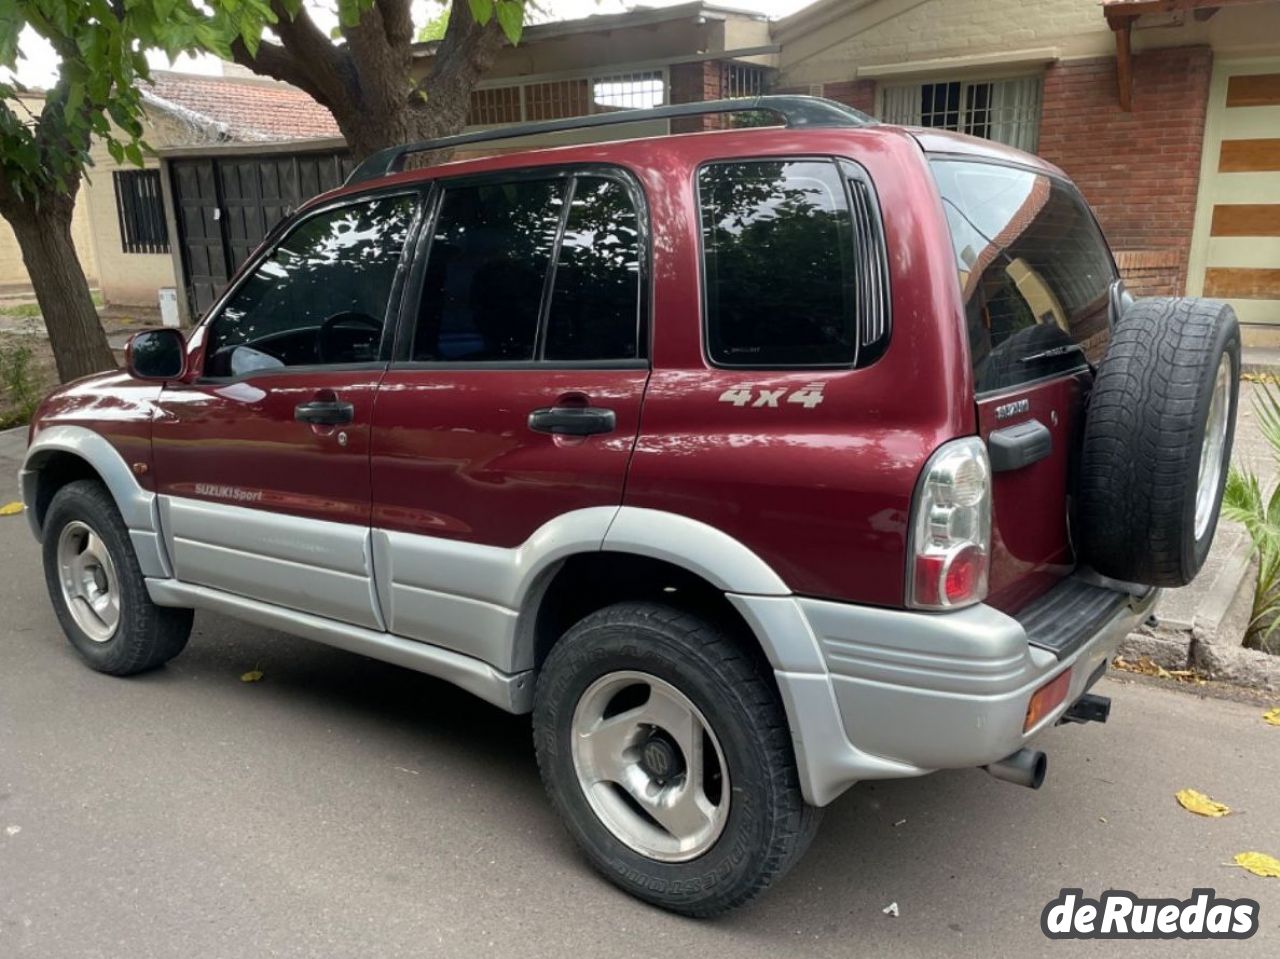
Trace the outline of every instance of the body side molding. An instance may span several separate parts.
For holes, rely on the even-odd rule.
[[[526,713],[532,710],[533,681],[530,673],[506,674],[475,658],[421,642],[401,638],[385,633],[245,598],[221,591],[166,579],[147,579],[147,587],[152,601],[163,606],[191,607],[216,612],[441,678],[511,713]]]

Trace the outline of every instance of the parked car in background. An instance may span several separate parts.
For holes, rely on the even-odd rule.
[[[230,615],[440,676],[513,713],[532,713],[538,761],[551,801],[595,868],[630,893],[677,912],[710,916],[750,901],[798,860],[818,826],[820,810],[856,782],[977,766],[1020,785],[1039,786],[1047,764],[1034,739],[1055,722],[1105,720],[1109,701],[1090,692],[1123,635],[1151,612],[1159,587],[1184,585],[1201,567],[1214,533],[1236,416],[1240,336],[1229,307],[1194,299],[1132,300],[1085,200],[1059,170],[1030,155],[964,136],[881,125],[831,101],[784,97],[660,108],[644,118],[763,110],[784,124],[523,152],[396,172],[419,143],[371,157],[343,188],[308,204],[265,241],[189,338],[162,329],[134,337],[126,370],[72,383],[46,399],[33,426],[22,486],[56,612],[71,642],[92,668],[122,676],[161,665],[184,648],[196,608]],[[635,118],[613,114],[501,131],[503,137]]]

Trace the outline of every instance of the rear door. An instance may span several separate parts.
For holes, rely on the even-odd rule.
[[[373,425],[372,464],[374,541],[387,553],[378,575],[393,633],[457,649],[509,670],[503,638],[515,614],[475,600],[492,599],[493,583],[473,582],[460,602],[457,563],[470,556],[480,568],[497,548],[513,550],[551,520],[577,509],[620,505],[647,378],[647,254],[644,205],[638,186],[622,171],[607,169],[493,175],[441,184],[414,285],[420,300],[408,318],[398,356],[379,389]]]
[[[990,162],[936,158],[931,162],[948,220],[965,307],[980,429],[993,459],[993,548],[989,603],[1015,612],[1075,569],[1070,535],[1071,499],[1092,365],[1100,362],[1109,341],[1112,289],[1117,278],[1114,263],[1092,213],[1071,183],[1037,171]]]

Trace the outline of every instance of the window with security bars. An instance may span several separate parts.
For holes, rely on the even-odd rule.
[[[165,218],[159,170],[116,171],[113,175],[122,250],[126,253],[164,254],[169,252],[169,240]]]
[[[738,98],[759,96],[767,92],[767,69],[749,64],[724,63],[721,69],[721,94],[723,98]]]
[[[471,94],[467,125],[489,126],[526,121],[550,120],[607,113],[618,110],[651,108],[664,105],[667,95],[667,81],[663,69],[623,73],[597,75],[498,87],[479,88]]]
[[[473,90],[471,97],[467,124],[484,126],[520,122],[522,113],[521,100],[521,88],[516,86]]]
[[[881,100],[881,118],[888,123],[939,128],[961,132],[989,139],[1031,152],[1037,149],[1041,106],[1041,77],[1034,76],[988,81],[947,81],[888,86],[883,89]]]
[[[594,77],[592,81],[592,113],[605,113],[623,109],[644,109],[661,106],[665,99],[665,87],[663,74],[660,70]]]

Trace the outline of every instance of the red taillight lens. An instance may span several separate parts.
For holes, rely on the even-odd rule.
[[[987,559],[985,552],[975,546],[965,546],[951,560],[944,577],[944,595],[950,605],[962,604],[981,593],[985,594]]]
[[[991,494],[990,471],[985,444],[977,437],[967,437],[948,443],[936,451],[924,468],[913,505],[911,525],[911,560],[907,604],[921,609],[946,609],[972,604],[985,598],[988,580],[991,521]]]

